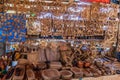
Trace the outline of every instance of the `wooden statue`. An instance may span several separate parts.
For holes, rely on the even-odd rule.
[[[62,60],[61,60],[65,65],[67,67],[72,67],[73,65],[72,64],[73,58],[74,60],[74,55],[72,50],[70,46],[71,45],[67,45],[65,44],[61,46],[60,47],[61,56]]]

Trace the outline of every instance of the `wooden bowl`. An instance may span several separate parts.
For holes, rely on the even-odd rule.
[[[60,73],[62,77],[62,79],[71,79],[73,74],[71,71],[67,70],[63,70],[61,71],[60,72]]]
[[[23,65],[19,65],[17,66],[16,67],[13,75],[13,79],[11,80],[23,80],[25,73],[25,66]]]
[[[47,69],[42,71],[42,76],[44,80],[56,80],[60,78],[60,74],[58,70],[56,69]]]
[[[72,67],[71,70],[74,74],[74,77],[77,78],[83,77],[83,73],[82,69],[76,67]]]

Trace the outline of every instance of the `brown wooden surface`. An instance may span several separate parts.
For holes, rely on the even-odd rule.
[[[120,80],[120,75],[111,75],[107,76],[97,77],[96,78],[94,77],[82,78],[82,80]],[[81,80],[79,79],[71,79],[74,80]]]

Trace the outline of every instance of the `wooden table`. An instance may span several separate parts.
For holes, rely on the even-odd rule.
[[[97,78],[93,77],[90,77],[78,79],[71,79],[74,80],[120,80],[120,75],[116,74],[117,75],[111,75],[107,76],[95,77]]]

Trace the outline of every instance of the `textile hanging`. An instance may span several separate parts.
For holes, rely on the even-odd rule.
[[[11,14],[1,13],[0,16],[0,42],[6,42],[4,41],[13,42],[22,42],[26,40],[25,38],[26,36],[26,26],[25,28],[26,22],[25,17],[27,17],[23,14]]]

